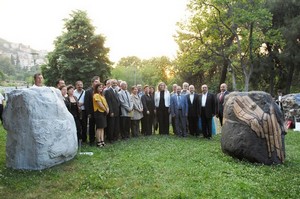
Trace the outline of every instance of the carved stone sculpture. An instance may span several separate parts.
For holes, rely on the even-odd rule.
[[[285,133],[283,117],[277,105],[269,94],[262,92],[251,92],[245,93],[233,92],[226,97],[224,104],[224,123],[222,129],[222,133],[221,144],[223,152],[227,153],[232,156],[241,159],[246,159],[252,162],[257,162],[267,164],[276,164],[283,163],[285,158],[284,141],[284,131]]]
[[[8,94],[8,100],[3,114],[4,122],[4,127],[7,131],[6,154],[6,166],[15,169],[19,169],[40,170],[62,163],[71,159],[77,154],[78,144],[75,123],[73,117],[67,109],[61,97],[60,91],[57,89],[46,87],[42,87],[40,88],[33,88],[13,91]]]

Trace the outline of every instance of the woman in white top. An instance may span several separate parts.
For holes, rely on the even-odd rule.
[[[154,99],[155,103],[157,117],[158,121],[159,129],[159,134],[169,134],[169,113],[170,99],[170,95],[169,91],[168,91],[165,83],[164,82],[160,82],[158,85],[158,89],[155,93]]]

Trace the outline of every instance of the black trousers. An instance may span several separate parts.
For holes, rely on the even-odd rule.
[[[105,128],[106,137],[109,142],[113,142],[118,140],[119,136],[120,128],[119,129],[120,123],[120,117],[118,116],[110,117],[108,114],[107,119],[107,128]]]
[[[2,123],[3,121],[2,115],[3,113],[3,104],[0,104],[0,119]]]
[[[142,129],[142,134],[145,135],[152,135],[153,130],[152,129],[153,124],[154,116],[153,114],[144,114],[143,118],[141,119]]]
[[[219,118],[220,124],[222,127],[223,123],[223,112],[219,112],[218,116]]]
[[[95,141],[95,119],[92,113],[91,116],[88,120],[89,120],[89,126],[88,124],[89,128],[89,140],[90,144],[94,143]]]
[[[165,135],[169,134],[169,108],[167,107],[162,107],[157,108],[157,116],[159,127],[159,134],[167,134]]]
[[[125,139],[129,138],[130,133],[131,119],[130,117],[120,117],[121,125],[120,124],[121,130],[120,128],[121,134],[121,138],[123,139]]]
[[[87,115],[85,110],[82,110],[81,113],[80,123],[81,129],[82,142],[86,142],[87,140]]]
[[[190,135],[195,136],[199,136],[200,132],[199,128],[198,127],[198,117],[196,116],[188,116],[188,126],[190,134]]]
[[[131,120],[131,133],[132,137],[138,137],[140,124],[140,120]]]
[[[205,108],[202,107],[201,112],[201,117],[202,127],[202,131],[204,138],[211,138],[212,136],[212,117],[208,118],[206,116],[205,112]]]

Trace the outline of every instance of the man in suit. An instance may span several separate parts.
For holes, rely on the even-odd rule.
[[[133,111],[133,102],[131,98],[130,94],[127,89],[127,83],[124,81],[123,80],[120,84],[121,89],[118,94],[119,94],[119,97],[121,109],[120,121],[121,123],[120,128],[121,126],[121,138],[124,139],[128,139],[130,134],[131,119]]]
[[[91,87],[88,88],[85,92],[84,101],[84,105],[88,119],[89,129],[89,139],[90,145],[93,145],[95,141],[95,121],[94,116],[93,99],[93,90],[95,85],[99,83],[100,83],[100,77],[98,76],[94,76],[91,80]]]
[[[195,93],[195,90],[194,85],[190,85],[189,88],[190,93],[186,95],[187,99],[188,107],[188,126],[190,134],[194,136],[199,136],[198,120],[198,116],[197,112],[198,108],[198,94]]]
[[[283,112],[282,102],[282,98],[283,94],[281,89],[278,89],[276,99],[275,97],[275,101],[278,105],[281,111]]]
[[[75,82],[76,90],[74,92],[74,96],[77,97],[79,109],[80,109],[80,122],[81,128],[82,142],[86,142],[87,140],[87,117],[84,105],[85,91],[83,88],[83,82],[80,80],[79,80]]]
[[[201,86],[202,92],[199,96],[198,110],[198,114],[200,118],[201,117],[202,126],[202,130],[204,138],[211,139],[212,135],[212,119],[215,114],[215,98],[214,94],[209,93],[208,90],[208,86],[205,84]]]
[[[120,120],[119,115],[120,117],[120,105],[119,96],[117,90],[118,83],[116,79],[111,79],[110,82],[110,87],[108,88],[107,89],[104,94],[108,105],[109,107],[109,112],[107,116],[107,126],[105,130],[106,134],[107,140],[111,143],[118,140],[119,134],[119,130]]]
[[[220,86],[220,93],[217,94],[216,105],[217,103],[216,117],[220,119],[219,120],[222,127],[223,124],[223,110],[224,106],[223,108],[224,100],[226,95],[230,93],[227,90],[227,85],[224,83],[223,82]]]
[[[187,135],[187,122],[188,108],[187,99],[186,95],[182,95],[181,92],[181,87],[179,86],[177,86],[177,93],[171,96],[170,101],[170,110],[172,118],[175,118],[176,134],[180,137],[186,137]]]

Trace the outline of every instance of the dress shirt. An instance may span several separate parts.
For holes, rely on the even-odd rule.
[[[202,95],[202,101],[201,99],[202,103],[201,106],[204,107],[205,107],[207,97],[207,93],[203,94]]]
[[[193,104],[194,98],[194,93],[192,93],[191,92],[190,97],[191,104]]]

